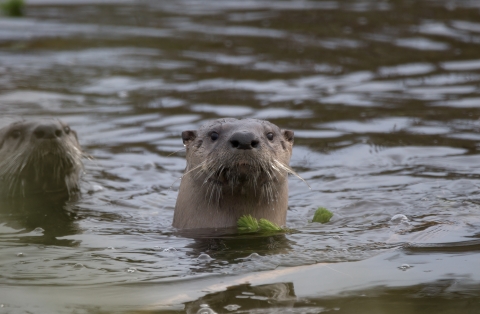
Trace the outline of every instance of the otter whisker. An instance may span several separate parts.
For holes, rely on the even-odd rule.
[[[208,200],[208,206],[210,205],[211,199],[211,195],[210,193],[212,188],[213,190],[212,184],[210,181],[207,187],[205,195],[205,199]]]
[[[169,189],[171,189],[175,183],[179,180],[183,179],[186,175],[192,172],[197,169],[202,167],[206,162],[205,160],[204,162],[203,162],[197,166],[190,170],[186,172],[180,177],[175,180],[172,184]]]
[[[285,165],[279,161],[275,159],[274,158],[274,162],[278,165],[278,167],[284,170],[288,173],[292,174],[298,178],[302,181],[308,186],[310,190],[312,190],[311,186],[310,186],[306,180],[305,180],[299,175],[290,167],[286,165]]]
[[[217,184],[213,182],[209,181],[209,186],[208,184],[207,189],[205,197],[207,199],[208,196],[208,205],[209,207],[212,202],[212,199],[217,202],[217,205],[219,203],[221,196],[221,187],[217,186]]]
[[[204,179],[204,181],[209,180],[210,177],[214,175],[215,175],[216,169],[215,171],[216,165],[214,162],[209,162],[205,161],[201,163],[203,164],[203,166],[200,171],[197,172],[194,176],[195,179],[199,179],[202,175],[206,173],[208,174],[206,179]]]
[[[186,149],[184,146],[183,148],[173,152],[166,156],[169,157],[183,150],[187,150]]]
[[[274,203],[275,199],[272,186],[269,182],[266,186],[267,187],[268,195],[268,203],[271,204],[269,203]]]

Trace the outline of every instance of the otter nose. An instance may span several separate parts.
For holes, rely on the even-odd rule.
[[[242,149],[246,150],[249,149],[255,148],[258,146],[259,142],[256,138],[254,133],[249,132],[237,132],[232,135],[229,140],[233,148]]]
[[[35,129],[33,133],[37,139],[52,139],[63,136],[62,135],[62,130],[54,124],[45,124],[41,125],[36,128]]]

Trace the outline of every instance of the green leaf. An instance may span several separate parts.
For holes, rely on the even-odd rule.
[[[260,218],[258,225],[262,232],[263,231],[284,231],[283,229],[276,224],[266,219],[262,218],[261,220]]]
[[[240,217],[237,222],[238,229],[241,231],[247,231],[254,232],[258,230],[259,228],[258,220],[250,215],[245,215],[241,217]]]
[[[313,218],[312,222],[326,223],[330,221],[330,220],[333,216],[333,213],[323,207],[319,207],[316,211]]]

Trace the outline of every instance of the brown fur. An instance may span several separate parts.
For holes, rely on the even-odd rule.
[[[37,120],[20,121],[14,122],[5,127],[0,129],[0,198],[14,198],[32,195],[41,195],[47,193],[63,193],[67,195],[72,195],[78,191],[78,182],[80,173],[83,168],[81,159],[83,155],[75,131],[71,130],[66,124],[58,120],[50,119],[35,119]]]
[[[196,131],[183,131],[182,136],[186,149],[187,166],[181,183],[174,214],[173,226],[177,228],[222,228],[235,226],[239,217],[249,214],[258,219],[265,218],[279,225],[285,225],[288,203],[288,173],[293,172],[288,165],[291,157],[293,142],[293,131],[282,130],[270,122],[254,119],[239,120],[231,118],[219,119],[203,125]],[[243,142],[252,144],[244,146]],[[235,140],[240,138],[240,144]]]

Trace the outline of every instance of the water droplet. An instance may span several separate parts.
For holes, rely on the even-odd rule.
[[[394,224],[407,223],[408,223],[409,220],[408,219],[405,215],[401,214],[396,214],[391,218],[390,222]]]
[[[39,227],[35,228],[32,232],[32,233],[43,234],[43,232],[46,230],[42,229],[44,228]]]
[[[128,92],[126,91],[122,91],[118,92],[118,97],[122,98],[126,98],[128,96]]]
[[[164,249],[163,252],[176,252],[177,251],[174,247],[171,247]]]
[[[254,253],[250,254],[247,258],[247,259],[254,260],[258,260],[262,259],[262,255],[261,257],[258,253]]]
[[[92,185],[89,192],[96,192],[103,191],[104,189],[101,185],[97,185],[96,184]]]
[[[110,247],[106,248],[110,250],[114,250],[116,249],[112,246]]]
[[[73,268],[77,269],[81,269],[84,268],[84,265],[80,263],[75,263],[77,264],[73,265]]]
[[[131,267],[127,269],[127,272],[130,273],[134,273],[137,269],[133,267]]]
[[[24,253],[20,253],[22,252],[18,253],[17,252],[17,257],[24,257]]]
[[[199,255],[197,259],[200,261],[208,261],[213,259],[207,254],[203,253]]]
[[[234,311],[242,307],[240,305],[232,304],[231,304],[224,307],[224,308],[228,310],[229,311]]]
[[[404,271],[409,270],[407,269],[414,267],[407,264],[403,264],[397,268],[401,269],[400,270]]]
[[[202,304],[201,303],[200,308],[197,312],[197,314],[218,314],[210,308],[209,307],[207,304]]]

